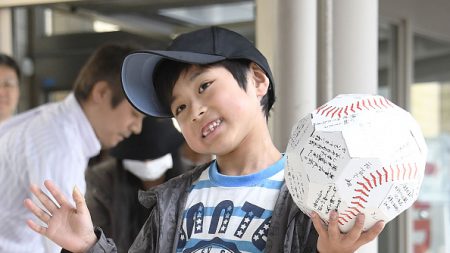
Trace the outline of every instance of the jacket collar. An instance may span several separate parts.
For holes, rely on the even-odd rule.
[[[182,189],[186,194],[191,186],[193,181],[199,178],[202,172],[210,166],[211,162],[198,166],[188,171],[183,174],[168,181],[163,184],[150,189],[146,191],[140,190],[138,194],[138,198],[140,203],[147,208],[151,208],[157,203],[157,199],[163,196],[169,195],[180,196]],[[164,205],[164,203],[159,203],[160,205]]]

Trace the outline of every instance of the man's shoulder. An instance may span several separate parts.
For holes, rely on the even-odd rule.
[[[60,103],[49,103],[41,105],[40,106],[20,113],[12,117],[12,118],[0,125],[1,132],[4,134],[10,134],[20,130],[24,134],[28,133],[31,134],[36,135],[40,133],[53,132],[55,128],[59,128],[63,121],[64,122],[66,118],[70,117],[70,113],[62,112],[56,109]]]
[[[59,149],[54,149],[53,147],[61,145],[61,139],[65,138],[61,131],[54,131],[59,129],[57,126],[58,118],[46,119],[44,113],[41,111],[46,109],[44,108],[37,108],[24,112],[15,116],[3,124],[0,125],[0,141],[4,147],[8,146],[8,149],[12,149],[24,146],[26,148],[24,151],[43,153],[50,155],[57,153]],[[52,154],[45,153],[51,148]]]

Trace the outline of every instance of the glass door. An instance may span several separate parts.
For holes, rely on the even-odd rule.
[[[443,41],[420,35],[414,34],[414,81],[410,88],[410,111],[420,124],[428,145],[428,157],[424,179],[419,197],[412,209],[413,245],[414,253],[425,253],[429,252],[444,253],[450,252],[450,129],[450,42]]]

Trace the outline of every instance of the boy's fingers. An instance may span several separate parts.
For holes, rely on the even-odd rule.
[[[356,221],[352,229],[348,232],[347,237],[348,238],[352,241],[355,242],[360,238],[364,224],[365,216],[363,213],[359,213],[356,219]]]
[[[27,209],[28,209],[37,217],[42,221],[47,224],[50,220],[51,216],[46,212],[34,204],[31,199],[27,199],[23,202]]]
[[[46,233],[47,228],[46,230],[46,228],[38,225],[36,223],[29,219],[28,221],[27,219],[27,225],[34,231],[40,234],[45,235]]]
[[[330,212],[328,228],[328,233],[330,240],[339,240],[340,235],[340,231],[338,225],[338,213],[334,210]]]
[[[30,187],[31,191],[42,204],[50,213],[53,213],[55,209],[59,208],[55,205],[55,204],[37,185],[33,184],[32,183]]]
[[[319,235],[319,236],[323,237],[327,237],[327,231],[323,224],[322,225],[322,221],[317,213],[313,211],[314,212],[311,212],[310,216],[314,226]]]
[[[377,237],[381,232],[384,228],[385,224],[384,221],[379,221],[373,225],[372,228],[371,228],[365,232],[363,232],[359,240],[358,241],[358,247],[371,241]]]
[[[77,211],[81,212],[81,213],[85,212],[87,208],[84,197],[83,196],[80,192],[76,186],[75,186],[73,190],[72,196],[74,201],[75,202]]]
[[[60,206],[64,206],[68,204],[68,202],[66,198],[61,192],[57,186],[51,181],[49,180],[45,180],[44,183],[45,186],[49,191],[55,199]]]

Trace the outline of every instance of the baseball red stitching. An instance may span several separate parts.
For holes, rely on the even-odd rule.
[[[402,180],[408,179],[412,180],[416,179],[417,173],[417,163],[410,164],[412,163],[403,164],[395,164],[396,171],[392,166],[393,165],[389,165],[390,173],[383,167],[375,171],[378,176],[378,186],[377,183],[377,178],[373,172],[369,173],[371,181],[368,176],[362,176],[363,180],[355,183],[361,187],[361,188],[354,190],[355,194],[352,198],[355,201],[351,201],[349,207],[345,211],[341,213],[338,219],[339,224],[343,225],[348,222],[355,217],[361,212],[358,208],[365,209],[364,203],[367,203],[367,199],[364,197],[369,197],[369,193],[372,189],[385,183],[389,182],[389,173],[391,176],[390,182],[400,180],[400,173],[404,172],[403,173]],[[414,167],[414,173],[412,177],[412,164]],[[407,168],[409,168],[409,174],[406,173]],[[395,180],[395,172],[397,176]],[[384,174],[384,180],[382,179]]]
[[[328,117],[334,118],[336,114],[337,118],[343,117],[342,112],[347,116],[349,115],[348,108],[352,113],[356,113],[356,109],[360,111],[366,110],[370,110],[385,109],[393,107],[393,105],[390,101],[383,97],[379,97],[377,104],[377,97],[370,97],[372,98],[362,99],[345,106],[339,107],[325,104],[316,109],[316,114],[319,114],[323,116]]]

